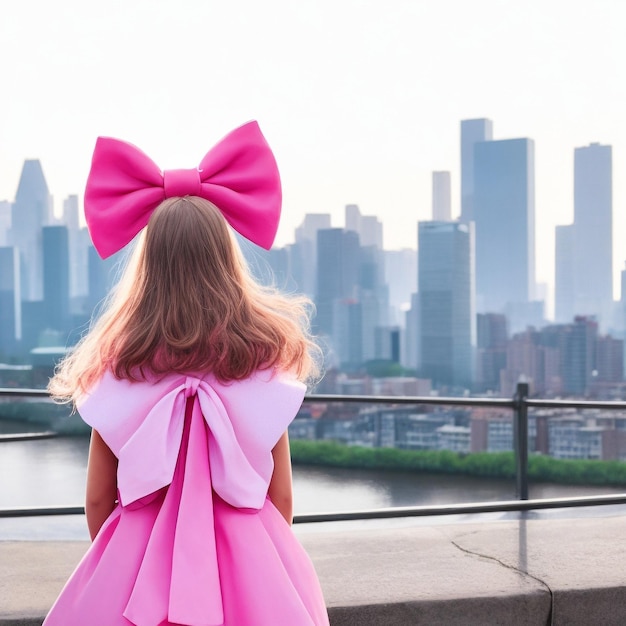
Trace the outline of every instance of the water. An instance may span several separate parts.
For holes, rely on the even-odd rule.
[[[294,466],[294,509],[296,514],[329,512],[401,506],[451,504],[467,502],[510,500],[515,498],[513,481],[488,479],[452,475],[426,474],[302,466]],[[59,438],[10,442],[0,442],[0,508],[10,508],[83,505],[88,443],[85,437]],[[14,537],[16,532],[32,536],[55,537],[55,526],[72,529],[69,535],[84,538],[84,519],[74,516],[38,524],[17,519],[0,520],[0,538]],[[530,498],[543,498],[620,493],[625,490],[618,487],[560,485],[547,483],[530,485]],[[6,432],[12,429],[3,423],[2,430]]]

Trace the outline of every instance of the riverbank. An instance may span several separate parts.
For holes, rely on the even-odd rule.
[[[393,448],[369,448],[345,445],[327,441],[291,440],[292,463],[297,464],[358,469],[368,469],[422,473],[454,474],[486,478],[511,479],[515,477],[515,461],[513,452],[459,454],[446,450],[405,450]],[[626,486],[626,463],[617,461],[577,460],[564,460],[536,454],[529,456],[528,476],[532,481],[577,485],[599,485]]]

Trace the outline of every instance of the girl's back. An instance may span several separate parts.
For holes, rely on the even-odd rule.
[[[303,399],[305,378],[313,371],[304,300],[286,298],[256,285],[247,273],[224,217],[253,240],[257,221],[264,245],[269,246],[267,231],[275,233],[280,205],[280,185],[274,160],[255,122],[236,130],[204,158],[200,175],[208,192],[186,173],[173,181],[166,171],[161,178],[166,197],[173,187],[176,196],[146,210],[145,192],[140,202],[128,200],[128,173],[102,172],[99,163],[136,167],[134,147],[122,144],[123,160],[96,151],[84,204],[94,243],[108,255],[148,224],[105,314],[62,366],[50,386],[54,396],[73,400],[93,430],[88,473],[86,510],[93,543],[49,613],[44,625],[141,626],[189,625],[288,626],[329,624],[314,568],[291,531],[291,477],[287,430]],[[184,196],[185,180],[206,197]],[[120,179],[126,188],[121,211],[118,199]],[[205,198],[221,200],[219,209]],[[212,173],[211,158],[221,165]],[[102,211],[111,219],[103,222]]]

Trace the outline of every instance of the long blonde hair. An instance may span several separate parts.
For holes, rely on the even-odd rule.
[[[120,281],[110,297],[105,311],[86,335],[59,366],[49,385],[50,394],[56,399],[76,402],[108,369],[119,379],[142,380],[148,375],[163,375],[170,372],[212,372],[220,381],[243,380],[257,369],[275,368],[293,371],[303,381],[317,374],[316,355],[317,349],[310,335],[308,314],[310,302],[307,298],[282,295],[277,290],[260,286],[250,276],[238,246],[220,211],[208,201],[195,197],[166,199],[154,212],[136,247]]]

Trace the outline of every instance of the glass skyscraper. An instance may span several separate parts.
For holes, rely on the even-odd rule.
[[[535,281],[535,212],[534,143],[531,139],[522,138],[475,143],[474,148],[474,213],[476,244],[476,283],[477,305],[479,312],[502,312],[508,307],[515,306],[523,310],[534,297]]]
[[[493,136],[493,127],[492,120],[481,118],[461,121],[461,221],[467,223],[474,220],[474,147],[477,142],[491,141]]]
[[[597,315],[603,323],[607,323],[613,298],[612,237],[612,150],[611,146],[594,143],[586,147],[576,148],[574,156],[574,245],[575,315]]]
[[[420,331],[420,372],[423,377],[430,378],[435,386],[445,386],[470,388],[473,381],[475,335],[473,230],[471,224],[432,221],[418,223],[418,278]]]
[[[52,203],[41,165],[40,160],[25,160],[23,167],[12,212],[12,224],[10,234],[10,245],[16,246],[19,250],[21,266],[21,296],[23,300],[42,300],[43,290],[42,227],[50,222]]]

